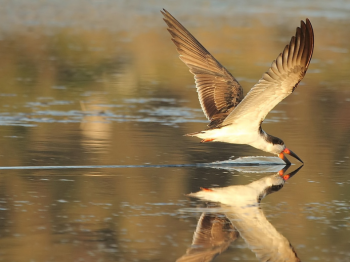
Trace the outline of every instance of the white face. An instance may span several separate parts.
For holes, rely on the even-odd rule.
[[[276,145],[272,145],[270,153],[271,152],[276,154],[280,154],[286,147],[284,143],[283,145],[278,144],[274,144]]]
[[[281,145],[282,144],[275,144],[268,142],[267,141],[263,139],[259,139],[259,140],[254,141],[254,143],[250,143],[250,145],[254,147],[264,151],[267,152],[274,154],[279,154],[286,148],[285,144]]]
[[[285,182],[282,177],[278,174],[276,175],[275,175],[262,179],[265,185],[265,189],[264,187],[262,194],[260,196],[261,199],[265,197],[267,195],[277,191],[283,186]]]
[[[266,132],[262,130],[262,132],[257,134],[255,137],[251,136],[252,141],[249,144],[252,146],[262,150],[273,154],[280,154],[286,147],[283,141],[280,139],[276,137],[266,134]]]

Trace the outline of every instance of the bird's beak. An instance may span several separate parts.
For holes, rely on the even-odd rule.
[[[284,181],[286,181],[296,174],[303,166],[302,164],[301,166],[292,172],[288,174],[285,174],[287,170],[290,167],[288,166],[287,166],[278,172],[281,177],[282,177]]]
[[[284,155],[284,153],[288,154],[300,161],[302,163],[304,163],[294,152],[287,148],[286,148],[278,155],[287,165],[291,165],[291,163]]]

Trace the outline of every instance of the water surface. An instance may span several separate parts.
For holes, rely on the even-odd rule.
[[[204,188],[247,184],[277,172],[279,168],[208,166],[199,164],[253,156],[272,156],[249,146],[214,143],[200,144],[198,139],[182,136],[187,133],[203,130],[208,123],[200,108],[192,76],[178,58],[159,10],[165,8],[181,21],[222,64],[237,78],[247,93],[286,45],[302,19],[310,18],[315,32],[315,49],[308,72],[296,91],[269,114],[263,125],[265,131],[280,138],[304,160],[305,166],[278,192],[262,200],[261,207],[267,219],[293,246],[302,261],[350,261],[350,166],[350,108],[349,3],[345,1],[322,2],[318,1],[274,1],[270,3],[235,1],[176,1],[94,1],[18,1],[3,3],[0,13],[0,167],[50,166],[54,168],[42,170],[1,170],[0,213],[0,261],[174,261],[184,255],[191,244],[196,225],[206,203],[185,196]],[[258,260],[243,239],[238,237],[215,261]],[[80,166],[61,170],[55,167]],[[85,165],[102,167],[86,169]]]

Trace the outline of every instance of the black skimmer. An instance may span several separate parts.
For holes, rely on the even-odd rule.
[[[217,202],[222,204],[222,211],[215,207],[215,212],[222,212],[231,223],[233,228],[238,231],[239,235],[244,239],[248,246],[256,255],[259,261],[300,261],[294,249],[288,240],[281,234],[277,230],[267,219],[260,207],[261,200],[267,195],[280,190],[288,179],[294,175],[300,170],[302,166],[289,174],[285,174],[286,168],[274,175],[265,177],[246,185],[239,185],[220,188],[213,188],[207,189],[203,188],[198,192],[189,194],[189,196],[198,198],[207,201]],[[210,260],[197,260],[200,261],[212,261]],[[222,220],[225,218],[220,215]],[[207,211],[210,212],[210,207]]]
[[[163,8],[164,21],[168,24],[168,28],[181,59],[189,68],[195,79],[199,99],[203,112],[210,122],[207,130],[189,134],[185,136],[195,136],[201,138],[203,142],[224,142],[236,144],[247,144],[267,152],[278,155],[287,165],[291,164],[284,154],[288,154],[303,162],[298,156],[289,149],[281,139],[268,134],[262,129],[261,125],[266,116],[276,105],[293,92],[306,73],[313,53],[314,41],[313,29],[309,19],[301,22],[301,26],[297,27],[295,36],[291,38],[290,42],[272,63],[271,67],[263,75],[256,85],[243,98],[243,91],[242,87],[226,68],[219,63],[189,31],[168,12]]]

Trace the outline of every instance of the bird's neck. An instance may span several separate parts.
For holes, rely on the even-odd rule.
[[[283,141],[277,137],[271,135],[266,133],[261,127],[260,127],[259,131],[261,136],[265,141],[274,145],[279,144],[283,144]]]
[[[279,154],[283,149],[283,142],[282,140],[278,138],[268,134],[263,130],[260,127],[259,132],[259,134],[256,140],[253,141],[250,145],[261,150],[274,154]]]

